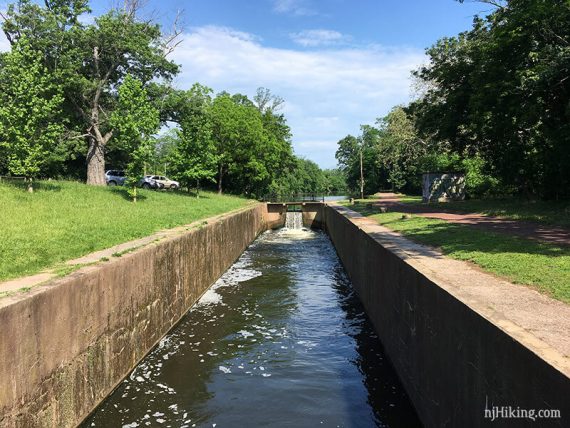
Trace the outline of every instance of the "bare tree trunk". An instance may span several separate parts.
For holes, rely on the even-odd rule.
[[[196,183],[196,196],[197,200],[199,198],[200,182],[197,178]]]
[[[33,193],[34,192],[33,185],[33,179],[31,178],[29,178],[28,187],[27,185],[27,190],[29,193]]]
[[[87,184],[102,186],[106,185],[105,174],[104,146],[93,136],[89,137],[89,146],[87,158]]]
[[[218,184],[218,193],[221,194],[222,194],[222,185],[223,169],[223,165],[221,164],[219,165]]]

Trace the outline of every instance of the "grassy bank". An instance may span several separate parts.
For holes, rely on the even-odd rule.
[[[146,236],[161,229],[170,228],[239,208],[248,203],[247,199],[204,192],[198,200],[191,194],[140,190],[138,203],[131,203],[122,187],[95,187],[73,182],[51,182],[38,182],[38,190],[31,195],[18,186],[0,183],[0,206],[2,210],[2,227],[0,231],[0,281],[34,273],[68,260],[127,241]]]
[[[439,203],[429,203],[431,208],[454,212],[469,213],[478,213],[486,215],[503,217],[508,219],[530,221],[546,224],[570,228],[570,201],[529,201],[522,199],[515,198],[505,199],[470,200]],[[410,204],[421,204],[421,196],[416,196],[402,195],[401,201]]]
[[[504,277],[512,282],[531,286],[559,300],[570,303],[570,249],[516,237],[476,229],[466,225],[454,224],[441,220],[420,217],[402,218],[402,213],[393,212],[381,213],[369,203],[360,202],[348,207],[378,221],[381,224],[417,242],[439,248],[446,255],[454,259],[469,261],[492,273]]]

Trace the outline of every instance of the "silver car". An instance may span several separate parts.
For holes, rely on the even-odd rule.
[[[111,186],[124,185],[126,179],[125,172],[122,170],[109,170],[105,172],[105,177],[107,185]]]
[[[163,189],[164,185],[160,182],[154,179],[153,176],[149,176],[147,175],[140,179],[138,183],[138,186],[146,189]]]
[[[163,176],[153,175],[154,176],[149,176],[151,179],[163,185],[166,189],[170,188],[171,189],[177,189],[181,188],[179,182],[172,180],[167,177]]]

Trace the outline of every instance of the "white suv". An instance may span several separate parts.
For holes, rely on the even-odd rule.
[[[148,176],[153,180],[154,180],[159,183],[163,184],[164,188],[169,189],[167,188],[173,189],[177,189],[181,188],[179,182],[170,179],[164,176],[152,175],[154,176]]]

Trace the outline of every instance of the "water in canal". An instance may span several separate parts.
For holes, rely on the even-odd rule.
[[[326,427],[416,427],[419,422],[409,401],[384,355],[380,342],[353,291],[327,235],[319,231],[282,229],[267,232],[258,238],[200,301],[142,362],[85,423],[84,427]]]

